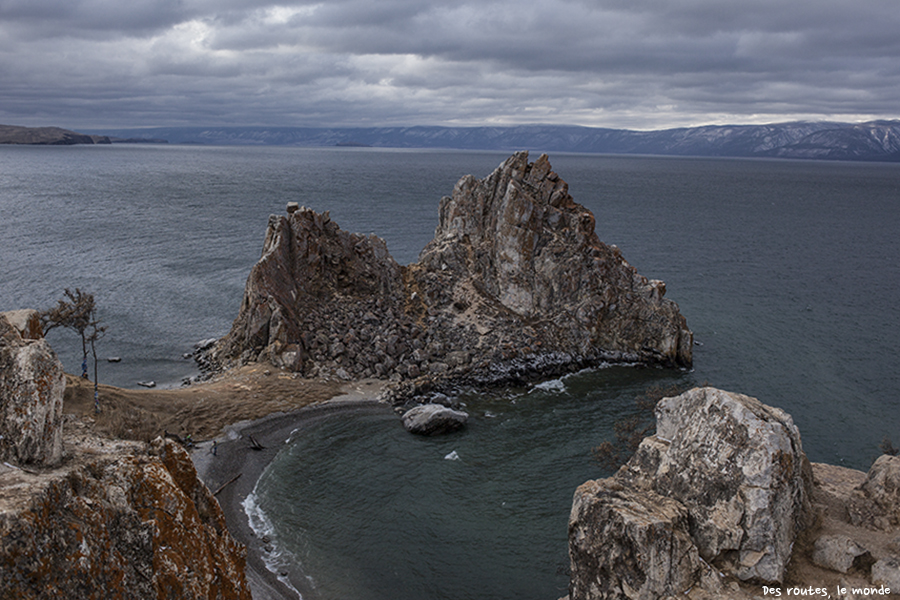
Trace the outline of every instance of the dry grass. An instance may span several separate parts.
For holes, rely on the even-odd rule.
[[[191,435],[194,440],[209,439],[219,434],[226,425],[245,420],[257,419],[277,411],[289,411],[332,398],[339,393],[340,386],[336,383],[301,379],[267,365],[255,364],[232,371],[212,381],[183,388],[166,390],[134,390],[99,385],[100,413],[94,413],[93,383],[68,374],[63,411],[85,419],[92,419],[97,433],[116,438],[149,441],[167,431],[182,436]]]

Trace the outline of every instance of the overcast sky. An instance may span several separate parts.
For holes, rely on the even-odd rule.
[[[900,1],[891,0],[325,0],[321,2],[252,0],[0,0],[0,124],[53,125],[82,130],[105,127],[200,125],[367,126],[394,125],[501,125],[545,123],[640,129],[710,124],[763,123],[802,119],[854,121],[900,117]]]

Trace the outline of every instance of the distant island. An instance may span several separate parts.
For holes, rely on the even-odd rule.
[[[65,145],[88,144],[107,144],[111,143],[110,139],[106,136],[84,134],[56,127],[39,127],[35,128],[18,126],[0,125],[0,144],[31,145]]]
[[[348,127],[165,127],[98,130],[89,135],[52,127],[30,128],[0,125],[0,144],[168,143],[179,144],[330,147],[418,148],[498,151],[506,152],[522,150],[603,154],[807,159],[900,162],[900,121],[881,120],[863,123],[799,122],[759,125],[715,125],[647,131],[556,125],[529,125],[498,127],[449,127],[429,126],[352,128]]]

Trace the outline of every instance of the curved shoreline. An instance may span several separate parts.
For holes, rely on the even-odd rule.
[[[297,600],[297,593],[282,581],[279,575],[269,570],[265,562],[266,544],[251,528],[242,503],[253,491],[260,476],[295,431],[315,425],[319,421],[338,413],[359,414],[391,411],[391,407],[382,401],[376,400],[377,390],[360,386],[350,392],[327,401],[287,413],[274,413],[257,420],[235,423],[225,428],[225,434],[216,440],[198,444],[191,454],[198,476],[216,496],[223,511],[230,534],[247,548],[246,575],[254,600]],[[314,593],[304,573],[297,566],[280,574],[307,600],[314,599]],[[251,448],[249,436],[264,448],[259,450]]]

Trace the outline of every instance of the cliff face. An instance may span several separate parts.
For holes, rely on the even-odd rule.
[[[48,343],[43,339],[37,311],[23,310],[0,314],[0,460],[26,464],[56,465],[62,458],[62,414],[65,379],[62,365]]]
[[[657,404],[657,434],[644,439],[635,455],[611,478],[583,483],[575,492],[569,523],[571,574],[568,600],[655,599],[673,597],[740,600],[759,597],[761,586],[798,596],[810,586],[833,594],[838,587],[877,590],[880,596],[900,592],[900,540],[896,539],[900,497],[900,457],[882,456],[868,473],[808,462],[802,450],[799,433],[790,416],[751,397],[710,388],[698,388]],[[862,598],[852,593],[839,598]],[[818,591],[802,595],[824,595]]]
[[[525,152],[515,154],[483,181],[467,175],[440,204],[440,224],[415,265],[399,267],[380,238],[343,232],[329,217],[304,208],[270,219],[262,257],[250,273],[240,311],[230,333],[211,351],[212,362],[218,367],[264,359],[308,376],[379,377],[405,381],[408,387],[427,388],[449,381],[495,382],[555,372],[611,360],[690,366],[692,335],[674,303],[664,298],[665,284],[641,277],[614,248],[601,243],[594,232],[594,215],[572,200],[565,182],[553,172],[545,155],[531,165]]]
[[[89,433],[85,424],[62,416],[65,377],[61,363],[42,336],[37,311],[26,310],[0,314],[0,598],[33,599],[137,598],[231,600],[251,600],[244,574],[245,549],[229,535],[219,504],[198,478],[186,451],[170,441],[157,440],[150,445],[102,439]]]
[[[525,152],[514,154],[489,176],[480,181],[469,175],[457,183],[452,196],[441,200],[440,221],[433,240],[426,246],[414,271],[427,290],[433,307],[449,313],[455,300],[478,302],[480,312],[495,319],[508,310],[522,325],[539,331],[542,348],[588,356],[606,354],[643,362],[690,366],[692,358],[692,335],[674,302],[663,298],[666,284],[640,276],[622,257],[618,250],[601,242],[595,232],[595,217],[568,194],[568,185],[552,169],[546,154],[531,164]]]
[[[77,441],[82,452],[70,467],[40,474],[0,467],[0,594],[2,598],[34,599],[45,598],[81,600],[92,598],[251,600],[244,574],[245,549],[229,536],[219,504],[197,477],[188,453],[171,441],[156,440],[149,448],[142,444],[101,440],[83,435]]]

